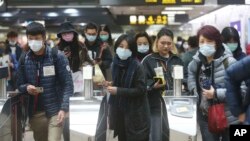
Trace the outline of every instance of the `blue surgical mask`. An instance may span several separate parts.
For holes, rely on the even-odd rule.
[[[127,60],[132,54],[132,53],[129,49],[121,48],[123,47],[119,47],[116,49],[116,53],[121,60]]]
[[[200,50],[200,53],[207,57],[210,57],[211,56],[216,52],[215,47],[214,45],[208,44],[204,44],[200,45],[199,52]]]
[[[89,42],[94,42],[96,40],[97,36],[95,35],[90,35],[86,34],[86,37]]]
[[[233,52],[237,49],[238,45],[238,43],[228,43],[225,45],[227,45],[231,52]]]
[[[149,50],[149,45],[138,45],[137,47],[137,51],[140,53],[147,53]]]
[[[100,35],[100,39],[104,42],[108,40],[109,39],[109,35]]]

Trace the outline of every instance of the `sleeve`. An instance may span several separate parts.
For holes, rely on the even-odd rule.
[[[137,69],[134,76],[133,83],[134,87],[130,88],[124,88],[118,87],[117,90],[117,95],[125,96],[130,97],[134,97],[141,96],[146,94],[146,84],[145,80],[146,81],[142,65],[139,65],[137,68]]]
[[[188,66],[188,77],[187,82],[189,91],[192,92],[195,88],[196,90],[196,80],[195,76],[196,78],[197,68],[197,64],[194,60],[190,62]]]
[[[101,67],[104,69],[108,69],[110,66],[112,62],[112,56],[111,52],[109,48],[107,48],[103,50],[102,62]]]
[[[224,102],[226,99],[226,90],[228,89],[224,88],[220,88],[216,89],[216,95],[219,101],[220,101]],[[232,57],[228,57],[227,59],[228,63],[228,67],[235,63],[237,61]],[[224,63],[221,65],[224,65],[224,68],[227,67],[227,65],[226,67]],[[227,69],[223,70],[226,71],[226,70]]]
[[[56,74],[57,72],[57,78],[55,79],[59,79],[61,92],[62,97],[61,106],[61,110],[63,110],[67,112],[69,109],[69,97],[74,94],[73,93],[74,90],[72,76],[71,74],[69,65],[68,60],[62,53],[63,52],[58,51],[57,62],[57,69]]]
[[[22,93],[27,93],[27,86],[29,85],[26,80],[25,67],[24,63],[25,61],[25,53],[23,53],[20,58],[19,60],[19,64],[20,64],[17,69],[17,84],[18,90]]]
[[[153,79],[153,76],[156,75],[152,73],[155,73],[151,71],[151,67],[149,62],[148,61],[149,58],[147,57],[148,58],[144,58],[142,62],[143,68],[144,66],[144,71],[146,79],[147,90],[149,90],[149,91],[153,89],[153,86],[155,82]]]
[[[226,92],[226,100],[232,114],[237,117],[239,115],[244,112],[243,107],[242,109],[241,91],[240,86],[242,81],[243,81],[250,78],[250,71],[249,67],[250,63],[250,57],[246,57],[241,60],[235,63],[227,69],[225,79],[225,83],[227,91]]]

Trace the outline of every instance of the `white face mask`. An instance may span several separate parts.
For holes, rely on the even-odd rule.
[[[132,54],[132,53],[129,49],[125,49],[121,47],[119,47],[116,49],[116,53],[121,60],[127,60]]]
[[[214,45],[208,44],[201,44],[199,50],[204,56],[209,57],[213,55],[216,51]]]
[[[28,44],[30,48],[33,52],[37,52],[40,51],[43,46],[43,41],[41,40],[28,40]]]
[[[9,41],[10,46],[11,45],[15,45],[16,43],[16,41]]]
[[[137,51],[140,53],[147,53],[149,50],[149,45],[138,45],[137,47]]]

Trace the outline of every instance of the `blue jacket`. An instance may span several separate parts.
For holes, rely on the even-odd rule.
[[[40,94],[43,108],[46,112],[46,116],[49,117],[56,115],[60,110],[64,110],[66,113],[69,109],[69,98],[73,93],[73,83],[71,74],[68,62],[68,60],[61,51],[56,52],[58,57],[53,57],[51,48],[47,46],[45,54],[43,58],[40,62],[40,66],[39,69],[37,64],[36,57],[32,51],[28,51],[25,57],[23,65],[20,61],[20,66],[18,69],[18,73],[17,84],[19,91],[23,93],[27,93],[27,87],[29,84],[37,86],[37,71],[39,70],[39,76],[40,80],[39,87],[43,87],[44,92]],[[44,76],[44,66],[54,66],[55,70],[55,75]],[[30,95],[29,102],[29,116],[31,116],[34,111],[34,96]],[[54,61],[53,58],[57,58]]]
[[[225,78],[226,80],[226,86],[227,90],[226,95],[226,99],[229,106],[230,110],[234,116],[238,117],[241,113],[246,113],[247,121],[249,124],[250,122],[250,91],[249,86],[245,97],[243,101],[242,99],[241,92],[241,87],[240,89],[241,83],[241,82],[246,80],[249,79],[250,79],[250,67],[249,69],[250,63],[250,56],[248,56],[240,60],[231,66],[227,69]]]

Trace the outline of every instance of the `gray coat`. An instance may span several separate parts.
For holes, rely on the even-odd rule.
[[[227,102],[225,101],[226,96],[225,79],[224,81],[226,67],[224,61],[226,58],[227,60],[228,66],[229,66],[237,61],[232,57],[232,54],[225,50],[222,56],[214,60],[214,83],[219,85],[222,87],[216,89],[217,97],[217,99],[221,102]],[[197,52],[193,59],[190,63],[188,67],[188,87],[189,91],[194,91],[192,92],[197,93],[197,86],[196,81],[197,69],[198,65],[201,61],[198,56],[199,54],[199,52]],[[203,96],[202,98],[202,94],[198,94],[200,102],[200,106],[199,104],[200,109],[206,110],[207,111],[209,106],[208,101]],[[238,122],[236,118],[237,117],[232,116],[232,115],[228,108],[227,103],[225,109],[229,124],[234,124]]]

